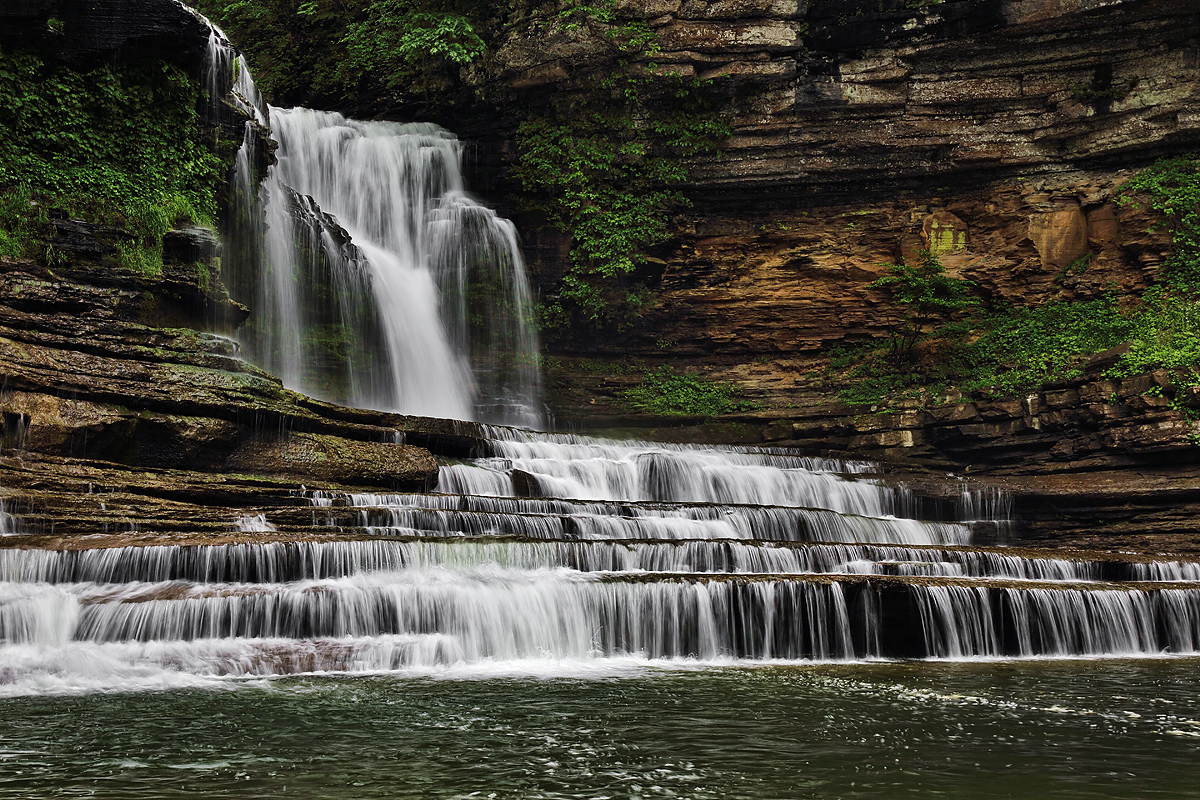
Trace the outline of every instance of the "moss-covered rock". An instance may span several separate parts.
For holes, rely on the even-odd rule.
[[[391,487],[399,489],[426,490],[437,483],[438,465],[428,451],[409,445],[388,443],[355,441],[328,435],[289,432],[281,435],[261,434],[244,443],[228,461],[232,470],[253,474],[291,477],[302,480]]]

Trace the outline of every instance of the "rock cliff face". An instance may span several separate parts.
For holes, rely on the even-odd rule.
[[[1113,202],[1120,184],[1156,157],[1200,148],[1200,4],[1193,2],[954,0],[935,3],[767,0],[712,2],[619,2],[617,13],[649,23],[662,47],[653,57],[658,69],[708,79],[735,131],[718,156],[697,163],[689,190],[695,205],[675,223],[673,238],[658,251],[649,277],[657,303],[619,336],[562,338],[553,345],[562,358],[553,377],[561,420],[609,427],[633,422],[613,398],[627,382],[617,365],[606,371],[602,364],[627,357],[693,366],[716,378],[738,380],[764,407],[794,416],[831,414],[832,388],[819,378],[829,346],[884,335],[883,293],[869,287],[898,258],[932,248],[952,275],[972,279],[983,299],[1018,304],[1095,298],[1110,290],[1134,296],[1153,281],[1171,246],[1147,213]],[[612,69],[613,48],[595,31],[533,18],[512,26],[490,69],[520,98],[571,90],[582,70]],[[569,237],[541,230],[531,218],[521,226],[542,292],[551,292],[566,268]]]
[[[662,47],[653,57],[657,69],[707,79],[734,131],[718,155],[698,163],[690,190],[695,203],[663,254],[660,305],[644,335],[714,352],[765,354],[811,349],[828,340],[872,334],[873,303],[864,286],[879,275],[878,264],[936,241],[948,266],[979,282],[987,295],[1038,301],[1061,289],[1055,278],[1066,265],[1092,251],[1099,259],[1085,282],[1100,285],[1115,279],[1128,289],[1144,283],[1162,259],[1166,240],[1145,234],[1148,221],[1111,205],[1113,190],[1133,169],[1163,155],[1200,147],[1200,5],[1194,2],[966,0],[926,3],[855,0],[621,1],[618,13],[647,21]],[[571,91],[578,73],[612,69],[616,55],[603,30],[565,26],[535,15],[513,24],[484,78],[503,83],[518,100]],[[538,278],[548,291],[562,275],[568,240],[524,224]],[[645,341],[600,343],[645,351]]]
[[[158,0],[106,0],[102,2],[87,0],[7,0],[0,9],[0,44],[9,46],[36,47],[73,66],[90,66],[107,61],[135,59],[164,60],[177,65],[197,76],[202,68],[208,36],[208,29],[179,2]]]
[[[617,14],[649,24],[660,43],[655,70],[704,78],[735,131],[719,156],[698,162],[687,191],[694,201],[652,261],[653,308],[619,335],[561,340],[551,378],[560,423],[597,428],[635,427],[637,435],[764,442],[882,457],[905,466],[982,470],[1020,495],[1025,535],[1051,541],[1097,541],[1092,526],[1107,523],[1104,544],[1178,550],[1189,545],[1196,510],[1194,423],[1159,401],[1170,395],[1171,375],[1150,376],[1151,385],[1106,384],[1098,374],[1024,398],[987,404],[956,396],[939,405],[878,414],[840,407],[820,373],[828,345],[882,335],[881,295],[868,287],[896,257],[932,247],[952,273],[975,281],[985,297],[1018,302],[1096,297],[1113,285],[1134,293],[1152,281],[1170,246],[1143,212],[1113,203],[1115,189],[1137,168],[1160,156],[1200,147],[1200,6],[1193,0],[823,0],[619,0]],[[431,454],[466,455],[483,445],[473,426],[344,409],[303,398],[238,359],[227,335],[246,315],[193,267],[213,252],[193,231],[172,233],[162,277],[115,274],[108,257],[122,233],[60,217],[49,246],[71,254],[66,268],[12,259],[0,262],[0,411],[3,415],[0,498],[29,518],[55,520],[64,532],[102,534],[141,521],[147,536],[183,528],[228,534],[232,519],[259,503],[288,504],[296,483],[426,487],[437,473]],[[504,109],[576,89],[580,75],[611,70],[619,57],[603,27],[564,25],[556,13],[516,13],[495,53],[467,77],[501,103],[462,121],[480,144],[480,185],[500,197],[513,188],[495,178],[512,159],[515,117]],[[63,59],[85,63],[136,52],[198,69],[205,35],[171,0],[100,4],[58,0],[20,0],[0,8],[0,42],[32,41]],[[667,430],[645,416],[633,418],[615,400],[629,380],[617,361],[630,357],[702,368],[713,377],[741,381],[764,410],[713,425]],[[517,217],[540,289],[551,292],[567,266],[570,237]]]
[[[696,189],[769,209],[831,193],[860,199],[865,190],[891,195],[910,188],[925,196],[1014,177],[1101,167],[1121,167],[1200,142],[1197,3],[1166,0],[946,0],[940,3],[891,0],[620,0],[617,14],[645,20],[656,34],[661,50],[652,56],[658,70],[711,80],[735,131],[719,156],[699,168]],[[602,69],[615,57],[602,32],[533,19],[514,25],[490,68],[519,95],[567,87],[577,71]]]

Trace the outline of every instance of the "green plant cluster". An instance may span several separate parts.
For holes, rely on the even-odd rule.
[[[670,365],[646,372],[637,386],[622,392],[622,398],[632,408],[642,412],[672,416],[713,417],[722,414],[753,410],[755,404],[742,398],[742,389],[736,383],[714,381],[690,374],[677,372]]]
[[[364,16],[349,23],[342,41],[347,50],[347,67],[358,72],[371,72],[386,76],[385,83],[393,89],[402,87],[405,79],[430,59],[439,59],[457,65],[469,64],[484,52],[486,46],[468,19],[459,13],[419,11],[410,0],[384,0],[369,5]]]
[[[104,66],[84,73],[62,65],[50,66],[34,53],[0,51],[0,158],[0,253],[29,255],[46,220],[46,208],[60,208],[79,218],[124,227],[134,238],[120,246],[122,261],[129,267],[152,274],[161,268],[161,242],[166,231],[182,220],[211,226],[216,214],[216,191],[222,171],[219,159],[205,147],[198,125],[199,86],[171,64],[116,70]]]
[[[258,85],[275,103],[292,104],[317,98],[334,102],[356,101],[365,95],[383,93],[400,102],[416,101],[430,92],[446,92],[455,81],[459,67],[470,63],[486,52],[488,31],[496,29],[499,9],[480,0],[222,0],[199,0],[197,7],[219,23],[249,55]]]
[[[558,15],[565,25],[581,25],[585,19],[604,25],[618,55],[612,72],[584,77],[578,90],[556,97],[529,115],[518,131],[519,164],[513,173],[533,200],[525,205],[543,214],[548,223],[572,235],[571,267],[562,280],[558,297],[544,306],[543,322],[547,327],[564,326],[580,320],[597,327],[634,318],[651,300],[651,293],[635,276],[647,261],[648,250],[668,238],[671,215],[688,204],[679,188],[690,176],[689,159],[713,150],[731,132],[705,97],[709,83],[668,73],[656,74],[657,37],[645,23],[617,21],[610,2],[570,6]]]
[[[1147,207],[1161,214],[1172,237],[1173,252],[1164,265],[1164,282],[1192,289],[1200,289],[1200,153],[1159,160],[1150,167],[1142,171],[1122,187],[1118,202]]]
[[[894,397],[933,396],[952,388],[999,397],[1034,392],[1046,382],[1078,378],[1088,357],[1128,342],[1131,347],[1106,374],[1112,377],[1126,377],[1162,368],[1178,371],[1180,386],[1200,384],[1200,297],[1192,293],[1157,287],[1150,289],[1133,309],[1123,311],[1116,296],[1082,302],[1054,302],[1039,306],[996,309],[942,325],[926,333],[920,341],[920,353],[903,365],[892,360],[890,345],[867,345],[834,352],[830,371],[849,387],[842,392],[843,400],[854,405],[881,405]]]

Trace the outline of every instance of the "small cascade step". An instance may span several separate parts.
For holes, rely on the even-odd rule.
[[[1184,584],[1015,583],[1006,581],[873,576],[583,575],[575,573],[464,571],[405,569],[330,580],[263,584],[238,583],[8,584],[0,595],[0,641],[15,644],[111,643],[243,638],[296,640],[401,635],[450,637],[475,658],[526,658],[548,653],[560,658],[638,654],[653,658],[802,658],[1011,656],[1166,652],[1193,653],[1200,645],[1200,587]]]
[[[956,522],[925,522],[909,518],[863,516],[818,508],[622,501],[579,501],[436,495],[320,495],[313,500],[327,510],[319,516],[332,525],[361,526],[399,535],[494,535],[549,539],[757,539],[787,541],[901,542],[913,544],[964,544],[971,534],[968,525]],[[295,524],[303,517],[297,510],[282,517]]]
[[[417,537],[374,538],[367,533],[304,539],[313,532],[296,529],[269,533],[286,538],[270,541],[262,534],[242,534],[239,541],[208,544],[168,545],[159,544],[121,545],[115,537],[104,547],[92,539],[74,540],[75,548],[55,549],[41,537],[14,537],[13,547],[0,550],[0,581],[70,583],[185,580],[196,582],[281,582],[342,577],[356,573],[415,568],[475,568],[488,565],[523,570],[564,568],[584,572],[796,574],[829,573],[835,574],[981,578],[1040,581],[1173,582],[1200,581],[1200,562],[1164,561],[1130,561],[1128,555],[1083,553],[1025,550],[1018,554],[1000,550],[861,544],[745,541],[647,540],[574,541],[489,537],[452,539]]]

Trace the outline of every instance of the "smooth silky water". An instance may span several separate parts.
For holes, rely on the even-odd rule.
[[[616,442],[486,427],[488,456],[445,465],[434,493],[380,494],[297,491],[296,504],[247,510],[229,520],[230,543],[63,549],[0,547],[0,797],[749,797],[1190,797],[1200,776],[1200,563],[973,547],[977,533],[1003,540],[1013,513],[1007,495],[964,488],[958,501],[934,505],[878,477],[870,463],[803,458],[782,450]],[[235,172],[235,201],[243,213],[228,235],[232,280],[265,322],[243,333],[246,354],[300,389],[355,405],[533,425],[540,421],[535,341],[527,325],[528,295],[513,227],[464,193],[458,140],[435,126],[356,122],[333,114],[265,106],[243,61],[214,27],[208,82],[253,118]],[[279,143],[278,162],[267,175],[254,176],[250,151],[267,128]],[[0,536],[22,543],[27,524],[0,506]]]
[[[1197,659],[1177,659],[971,663],[932,662],[671,670],[613,665],[593,675],[518,677],[482,673],[457,680],[382,677],[304,678],[232,684],[212,690],[182,690],[0,700],[0,797],[68,797],[521,798],[852,798],[910,796],[1057,798],[1195,797],[1200,771],[1200,702],[1197,698]]]

